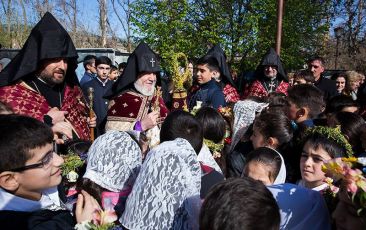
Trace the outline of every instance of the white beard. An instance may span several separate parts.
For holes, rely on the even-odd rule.
[[[152,96],[154,94],[155,90],[155,82],[153,85],[151,89],[151,90],[146,89],[146,88],[141,85],[136,81],[134,84],[135,89],[143,95],[146,96]]]

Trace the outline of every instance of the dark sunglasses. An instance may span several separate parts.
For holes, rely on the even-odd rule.
[[[24,166],[17,168],[9,170],[7,170],[5,171],[19,172],[31,169],[38,168],[49,168],[46,166],[49,166],[51,161],[52,161],[54,154],[55,153],[54,150],[50,150],[52,151],[47,152],[43,158],[42,158],[40,163],[33,164]]]
[[[265,65],[264,68],[267,69],[272,68],[273,69],[277,69],[277,66],[275,65]]]
[[[309,65],[309,68],[314,67],[316,69],[320,67],[321,66],[313,65]]]

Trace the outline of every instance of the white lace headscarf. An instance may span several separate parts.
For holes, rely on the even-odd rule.
[[[253,122],[257,113],[260,113],[264,108],[268,106],[268,103],[260,103],[247,99],[248,100],[239,101],[235,104],[233,110],[234,116],[233,131],[232,138],[232,142],[230,151],[232,151],[236,145],[237,144],[248,129],[248,128]]]
[[[202,147],[198,155],[197,159],[205,165],[209,166],[210,167],[215,169],[216,171],[221,173],[222,174],[223,174],[221,169],[219,165],[218,165],[208,147],[203,143]]]
[[[161,230],[166,229],[198,229],[198,220],[200,204],[201,170],[200,165],[197,159],[197,154],[186,139],[178,138],[173,141],[167,141],[160,144],[149,152],[141,168],[140,173],[127,200],[125,211],[119,220],[123,226],[129,229],[157,229]]]
[[[90,147],[88,154],[86,171],[83,178],[87,178],[102,187],[113,192],[119,192],[128,187],[132,186],[139,172],[142,162],[142,154],[139,145],[132,139],[130,135],[125,132],[111,130],[96,139]]]
[[[279,172],[273,183],[273,185],[280,184],[281,184],[285,183],[286,179],[286,169],[284,160],[281,154],[276,150],[272,148],[270,149],[274,150],[277,153],[281,160],[281,164]]]

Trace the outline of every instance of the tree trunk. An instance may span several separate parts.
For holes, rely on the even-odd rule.
[[[101,47],[106,47],[107,39],[107,4],[106,0],[99,0],[100,21],[101,37],[101,41],[100,43]]]
[[[9,37],[9,47],[12,48],[12,42],[11,25],[12,24],[11,21],[12,14],[11,9],[11,0],[8,0],[7,11],[6,10],[7,22],[7,33]]]
[[[74,0],[72,1],[73,15],[73,23],[72,21],[73,28],[73,32],[76,36],[77,28],[77,7],[76,0]]]
[[[26,11],[23,0],[19,0],[20,6],[21,4],[22,12],[24,21],[23,30],[25,34],[27,31],[27,16]]]

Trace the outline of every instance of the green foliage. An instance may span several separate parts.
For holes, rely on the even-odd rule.
[[[315,134],[323,136],[335,142],[340,146],[346,150],[346,154],[348,158],[353,156],[353,152],[352,147],[341,131],[340,126],[335,127],[337,128],[332,128],[324,126],[315,126],[315,127],[307,129],[305,132],[305,136],[313,135]]]
[[[82,161],[78,155],[74,153],[69,153],[68,155],[64,156],[63,155],[64,161],[64,165],[63,163],[61,167],[62,171],[62,175],[64,176],[66,176],[72,171],[76,171],[79,167],[83,166],[84,162],[85,161]]]
[[[269,47],[275,47],[277,19],[277,1],[257,0],[194,0],[190,1],[184,0],[151,0],[137,0],[132,7],[133,11],[132,22],[137,41],[143,39],[155,49],[167,61],[173,53],[182,52],[191,57],[201,57],[212,44],[220,44],[225,51],[230,62],[243,70],[254,69]],[[329,30],[329,18],[332,1],[328,0],[321,1],[306,0],[285,1],[284,12],[281,57],[287,69],[301,68],[306,58],[315,53],[321,53]],[[170,68],[169,61],[162,66]]]
[[[187,22],[188,2],[184,0],[162,1],[157,1],[137,0],[131,7],[133,12],[131,21],[134,26],[134,32],[139,35],[136,39],[143,39],[157,51],[165,62],[169,62],[173,54],[178,52],[189,53],[192,48],[192,40],[194,39],[189,31],[192,30],[192,25]],[[165,66],[170,68],[167,69],[171,72],[170,65],[169,63],[161,63]]]
[[[224,147],[224,143],[223,141],[218,143],[214,143],[213,141],[206,139],[204,139],[204,143],[209,149],[212,153],[217,152],[219,152],[220,153]]]

